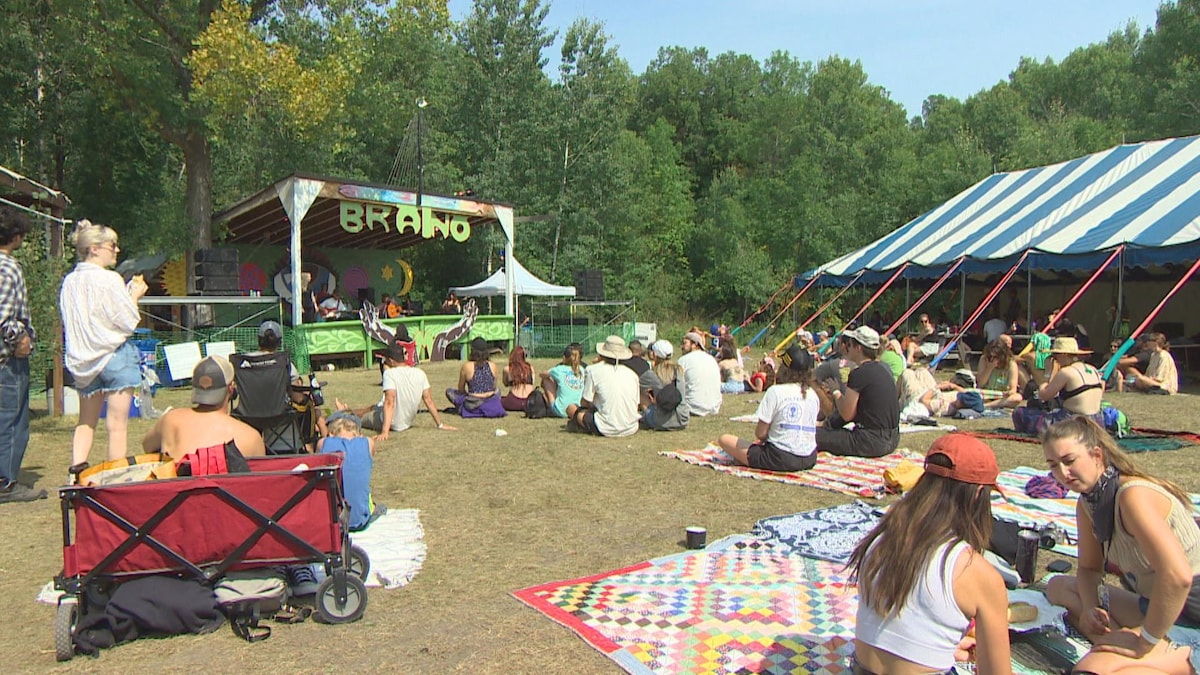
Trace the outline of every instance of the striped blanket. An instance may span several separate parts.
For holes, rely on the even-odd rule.
[[[840,457],[823,452],[818,452],[816,465],[812,470],[788,473],[764,471],[739,465],[716,445],[711,443],[703,449],[695,450],[662,451],[659,455],[675,458],[694,465],[707,466],[721,472],[762,480],[768,480],[817,488],[860,497],[879,498],[885,495],[883,472],[905,459],[919,463],[923,461],[922,455],[903,448],[889,455],[879,458]]]

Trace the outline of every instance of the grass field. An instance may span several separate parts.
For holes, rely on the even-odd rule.
[[[824,491],[735,477],[656,455],[659,450],[700,447],[725,432],[752,434],[752,424],[730,422],[727,417],[754,412],[756,395],[727,396],[719,419],[695,419],[686,431],[667,433],[640,432],[631,438],[610,440],[565,433],[562,419],[526,420],[520,416],[496,420],[447,419],[461,431],[438,432],[427,415],[418,416],[416,427],[381,444],[374,473],[375,498],[391,507],[420,509],[429,550],[424,568],[409,586],[396,590],[372,589],[365,619],[352,625],[330,626],[312,622],[276,628],[270,640],[249,645],[226,628],[213,635],[139,641],[112,649],[97,659],[80,658],[60,666],[55,663],[52,634],[53,608],[33,602],[38,589],[61,568],[61,519],[57,499],[0,506],[0,589],[11,609],[0,637],[0,667],[5,673],[49,671],[130,673],[145,668],[168,672],[332,672],[611,673],[619,670],[576,636],[509,597],[511,591],[544,582],[604,572],[681,550],[686,525],[707,526],[710,540],[748,530],[760,518],[846,502],[851,498]],[[51,490],[66,477],[73,418],[49,418],[43,401],[37,404],[24,476]],[[1200,396],[1159,397],[1117,393],[1109,397],[1138,426],[1195,430]],[[1199,448],[1139,455],[1137,461],[1152,473],[1178,481],[1187,491],[1200,491]],[[378,399],[378,370],[324,372],[329,402],[335,395],[357,408]],[[1001,468],[1044,465],[1037,445],[997,441],[994,446]],[[426,365],[438,405],[445,405],[440,392],[456,380],[458,362]],[[187,405],[187,390],[159,392],[155,406]],[[903,445],[923,453],[935,435],[924,433],[903,436]],[[139,440],[151,422],[133,420],[130,441]],[[980,429],[1003,426],[1004,419],[966,423]],[[104,434],[99,432],[93,459],[103,454]]]

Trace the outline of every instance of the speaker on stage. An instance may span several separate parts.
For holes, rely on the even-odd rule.
[[[605,296],[603,278],[603,272],[598,269],[577,270],[574,275],[577,299],[587,301],[605,301]]]
[[[236,248],[226,247],[199,250],[194,253],[196,290],[200,295],[236,295],[240,293],[239,272],[239,253]]]
[[[369,302],[374,306],[376,302],[375,297],[375,289],[372,287],[366,287],[362,288],[359,288],[357,292],[357,298],[360,308],[364,302]]]

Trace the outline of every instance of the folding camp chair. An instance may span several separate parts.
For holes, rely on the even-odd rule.
[[[236,394],[232,414],[261,432],[269,454],[306,452],[306,443],[313,443],[313,411],[297,409],[290,399],[289,391],[309,392],[311,388],[292,385],[290,356],[282,351],[263,354],[234,354],[229,358],[235,372]]]

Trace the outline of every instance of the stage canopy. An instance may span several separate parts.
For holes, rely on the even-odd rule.
[[[402,249],[437,238],[465,242],[476,227],[499,223],[505,236],[505,254],[511,260],[514,246],[514,215],[512,206],[464,197],[453,197],[409,191],[400,188],[338,178],[293,174],[213,216],[214,229],[227,231],[226,241],[240,244],[285,246],[290,252],[291,297],[297,297],[300,291],[301,251],[307,247],[332,247],[354,249]],[[511,279],[506,296],[506,314],[514,314]],[[301,323],[300,303],[293,303],[293,325]]]
[[[968,257],[960,270],[969,274],[1002,272],[1012,266],[1023,251],[1032,250],[1024,268],[1068,271],[1095,270],[1115,246],[1127,244],[1123,264],[1136,267],[1194,262],[1200,254],[1200,136],[1127,144],[1058,164],[990,176],[941,205],[874,242],[796,277],[797,287],[819,273],[818,285],[843,286],[859,271],[866,270],[860,283],[883,283],[903,263],[911,263],[901,276],[914,279],[938,277],[959,257]]]
[[[514,272],[514,295],[554,297],[559,296],[575,297],[576,291],[575,286],[559,286],[541,280],[528,271],[514,258],[510,258]],[[504,295],[506,290],[505,268],[501,268],[485,280],[470,286],[454,287],[449,289],[464,297],[480,297]]]

